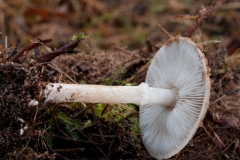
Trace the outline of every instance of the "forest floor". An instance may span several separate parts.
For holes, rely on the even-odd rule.
[[[121,1],[109,0],[73,1],[56,0],[48,1],[27,1],[23,4],[21,0],[11,1],[1,0],[0,5],[1,16],[0,21],[0,106],[0,159],[149,159],[153,159],[146,150],[142,142],[140,130],[138,125],[139,107],[131,104],[109,104],[67,103],[46,105],[41,102],[37,107],[28,107],[27,102],[31,99],[41,99],[41,86],[49,82],[114,85],[137,85],[144,81],[151,60],[159,48],[172,36],[180,35],[189,37],[199,45],[203,45],[203,51],[206,56],[211,72],[211,92],[210,105],[203,123],[186,147],[170,159],[240,159],[240,37],[240,2],[230,0],[223,4],[221,0],[211,1],[179,1],[175,0],[163,1],[146,0]],[[89,37],[79,42],[74,46],[69,46],[72,36],[82,31]],[[62,51],[58,56],[50,57],[53,51]],[[194,27],[195,22],[201,22]],[[68,47],[67,52],[62,47]]]

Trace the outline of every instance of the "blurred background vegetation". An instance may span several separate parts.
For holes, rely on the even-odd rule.
[[[82,47],[89,48],[93,50],[100,49],[106,49],[112,46],[123,46],[132,49],[139,48],[148,39],[154,42],[165,41],[169,37],[158,27],[158,23],[170,33],[174,36],[183,34],[195,21],[200,12],[204,10],[206,6],[211,5],[216,1],[206,0],[199,1],[193,0],[134,0],[130,1],[126,0],[61,0],[13,0],[15,1],[2,0],[0,3],[0,18],[1,44],[4,44],[4,37],[8,36],[9,43],[14,44],[17,38],[22,40],[21,46],[27,43],[38,38],[44,39],[49,38],[53,40],[52,46],[55,46],[70,40],[73,34],[83,32],[91,37],[85,40]],[[240,2],[236,0],[230,0],[207,18],[205,23],[198,28],[192,38],[198,41],[202,41],[208,39],[218,39],[225,36],[231,38],[240,34]]]

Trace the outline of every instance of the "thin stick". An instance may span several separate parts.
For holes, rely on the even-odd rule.
[[[158,23],[157,25],[170,37],[170,38],[174,37],[166,30]]]
[[[75,84],[77,84],[77,82],[75,81],[69,76],[58,67],[53,63],[51,62],[47,64],[49,67],[64,75],[65,76],[71,81]]]
[[[204,12],[197,20],[183,35],[187,37],[190,37],[194,31],[199,27],[197,26],[200,26],[203,22],[212,12],[216,10],[220,7],[221,7],[223,3],[225,3],[226,0],[218,0],[214,6],[209,6]]]
[[[102,149],[97,146],[96,143],[95,143],[82,132],[81,130],[77,129],[78,132],[82,134],[85,138],[95,146],[106,158],[107,156],[102,150]]]
[[[210,106],[215,103],[221,99],[225,96],[227,95],[224,95],[222,96],[211,103]]]
[[[30,137],[27,142],[27,143],[24,147],[20,152],[18,156],[20,156],[22,152],[26,149],[31,139],[31,137]]]
[[[38,42],[34,42],[31,44],[19,50],[9,61],[12,62],[16,62],[20,57],[24,55],[24,53],[25,53],[44,44],[48,43],[52,41],[51,39],[47,39],[45,40],[41,40],[41,41],[39,40]]]
[[[139,115],[139,112],[125,105],[119,103],[116,105],[118,105],[127,110],[128,110],[133,113],[137,115]]]
[[[8,47],[8,38],[9,37],[5,36],[5,49],[9,48]]]
[[[37,122],[36,121],[36,119],[38,112],[38,104],[36,107],[35,117],[34,115],[33,123]]]
[[[133,82],[134,79],[137,79],[135,78],[140,76],[139,75],[145,71],[147,71],[147,70],[149,67],[151,63],[151,61],[148,61],[145,65],[138,70],[136,74],[135,74],[131,77],[126,80],[126,84],[127,83]]]
[[[69,148],[67,149],[55,149],[54,152],[71,152],[82,151],[86,149],[84,148]]]

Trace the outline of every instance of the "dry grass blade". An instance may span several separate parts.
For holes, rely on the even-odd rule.
[[[174,37],[164,28],[158,23],[158,25],[169,37],[170,38]]]

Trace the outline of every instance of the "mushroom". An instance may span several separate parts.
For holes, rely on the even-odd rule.
[[[170,158],[177,153],[187,144],[194,134],[201,123],[207,110],[209,102],[210,88],[209,70],[206,59],[204,55],[196,44],[188,38],[178,36],[168,40],[166,44],[158,51],[152,61],[147,73],[146,82],[142,83],[138,86],[114,86],[92,85],[71,84],[49,83],[44,90],[45,103],[53,102],[57,103],[62,102],[84,102],[95,103],[99,102],[104,103],[132,103],[140,105],[140,126],[143,142],[150,155],[158,159]]]
[[[146,82],[150,87],[163,88],[165,89],[176,90],[175,96],[177,100],[172,103],[173,104],[168,106],[161,104],[147,104],[140,107],[140,125],[143,142],[149,153],[154,157],[158,159],[166,159],[171,157],[176,154],[188,143],[195,133],[199,125],[200,126],[205,115],[209,104],[210,88],[210,70],[207,66],[206,58],[199,48],[189,38],[177,37],[169,40],[166,45],[159,50],[152,61],[147,73]]]

